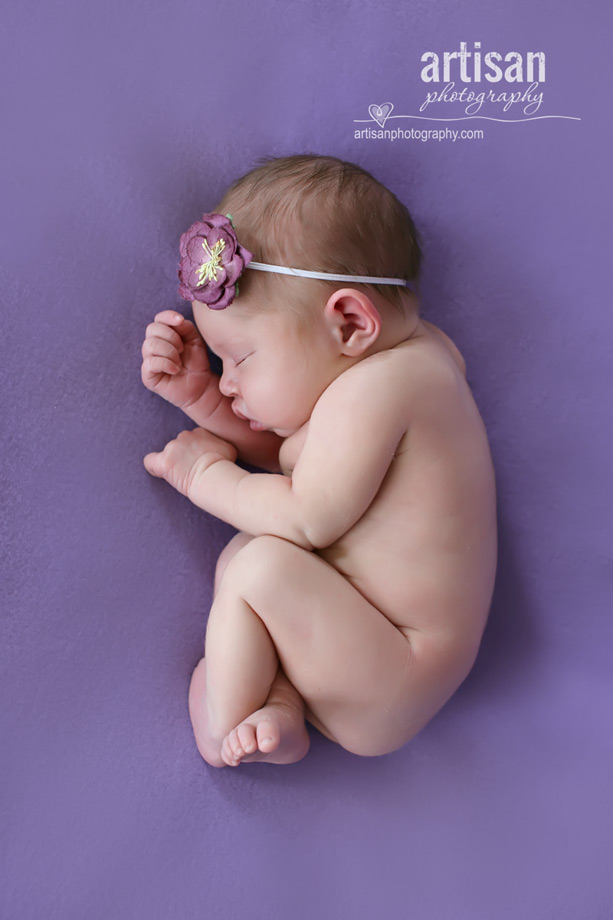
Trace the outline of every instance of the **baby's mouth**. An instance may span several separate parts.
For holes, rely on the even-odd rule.
[[[233,402],[231,406],[232,410],[237,417],[243,420],[248,420],[246,416],[238,410],[235,403]]]
[[[259,422],[255,420],[251,419],[238,410],[235,404],[236,403],[232,403],[232,408],[233,412],[237,415],[237,417],[243,420],[247,420],[251,429],[257,431],[265,430],[266,426]]]

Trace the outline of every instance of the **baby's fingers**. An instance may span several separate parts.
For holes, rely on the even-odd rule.
[[[152,356],[157,357],[166,357],[180,368],[182,364],[182,360],[180,354],[183,350],[182,342],[179,349],[176,344],[164,338],[156,336],[147,336],[144,341],[141,350],[143,358]]]
[[[185,344],[189,344],[194,342],[201,343],[202,339],[199,332],[194,323],[186,319],[182,315],[170,310],[159,312],[155,317],[155,322],[161,322],[172,326]]]
[[[157,322],[164,323],[173,326],[177,326],[185,321],[183,315],[173,310],[165,310],[158,313],[153,319]]]
[[[174,346],[178,352],[182,352],[184,348],[184,343],[182,337],[176,330],[161,322],[155,321],[147,326],[146,331],[145,342],[152,339],[164,340]]]
[[[177,364],[173,362],[168,358],[156,355],[152,355],[144,358],[141,367],[141,375],[142,381],[147,388],[155,388],[159,383],[164,375],[176,375],[182,369]]]
[[[144,456],[143,461],[145,468],[152,476],[163,477],[163,465],[160,459],[162,455],[162,452],[152,452]]]

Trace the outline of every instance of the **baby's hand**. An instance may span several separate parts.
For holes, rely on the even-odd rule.
[[[183,431],[175,439],[169,442],[161,452],[147,454],[144,458],[144,466],[150,474],[165,479],[176,489],[184,495],[188,496],[189,489],[196,472],[202,472],[219,460],[224,459],[233,462],[237,459],[237,449],[231,444],[201,428]]]
[[[194,324],[175,311],[167,309],[157,314],[153,323],[148,326],[142,348],[141,378],[146,387],[181,409],[185,410],[198,401],[209,387],[218,385],[218,379],[211,370],[205,345]]]

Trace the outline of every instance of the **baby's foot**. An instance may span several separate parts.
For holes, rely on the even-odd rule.
[[[306,754],[310,745],[310,739],[305,725],[303,713],[294,706],[285,702],[271,701],[245,719],[224,738],[221,749],[221,757],[227,765],[236,766],[241,762],[261,761],[279,764],[289,764],[302,759]]]

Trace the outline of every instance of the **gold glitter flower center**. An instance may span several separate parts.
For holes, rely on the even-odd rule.
[[[198,287],[211,280],[217,281],[217,271],[222,269],[220,268],[221,260],[221,253],[225,246],[225,241],[220,239],[211,250],[206,239],[204,239],[202,245],[208,259],[201,265],[198,271],[198,276],[199,280],[196,286]]]

